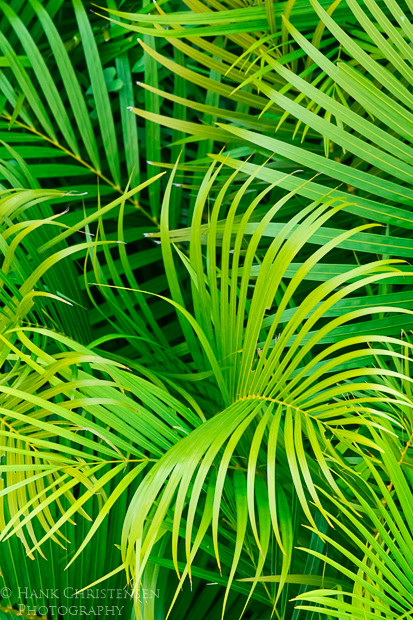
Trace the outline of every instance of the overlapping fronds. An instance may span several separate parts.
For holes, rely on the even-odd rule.
[[[412,339],[412,126],[412,6],[392,0],[297,1],[252,3],[191,0],[131,3],[109,0],[100,7],[82,1],[0,0],[0,252],[2,265],[0,283],[0,556],[0,616],[11,617],[51,605],[41,588],[58,592],[58,601],[69,610],[66,590],[109,585],[125,594],[123,617],[133,620],[237,618],[291,620],[408,618],[412,605],[411,553]],[[74,611],[49,611],[50,618],[70,619]],[[70,601],[79,616],[83,598]],[[23,597],[18,588],[31,584]],[[103,608],[100,618],[114,616]]]

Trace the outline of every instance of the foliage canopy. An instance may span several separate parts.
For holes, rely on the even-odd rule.
[[[77,590],[99,588],[100,618],[110,617],[108,591],[121,592],[122,619],[235,618],[293,620],[408,620],[413,604],[412,352],[413,300],[411,291],[413,151],[413,29],[411,0],[290,0],[286,2],[229,0],[108,1],[102,7],[82,0],[0,0],[0,253],[1,458],[0,521],[1,618],[30,617],[29,608],[56,620],[81,614],[84,601]],[[48,591],[58,591],[58,607],[52,607]]]

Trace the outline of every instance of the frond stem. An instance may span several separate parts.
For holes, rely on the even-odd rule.
[[[14,120],[13,122],[20,127],[34,134],[48,142],[85,167],[114,189],[118,193],[122,194],[123,192],[121,187],[115,184],[100,171],[96,169],[90,164],[80,157],[59,143],[50,138],[33,127],[31,127],[20,121]],[[129,201],[145,216],[150,219],[151,223],[156,225],[159,229],[159,224],[156,218],[155,218],[142,207],[136,199],[129,198]],[[2,113],[0,117],[11,122],[12,117],[6,113]]]

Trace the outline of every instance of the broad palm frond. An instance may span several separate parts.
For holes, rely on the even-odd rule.
[[[387,412],[391,407],[410,406],[409,398],[379,378],[389,376],[400,377],[400,372],[359,363],[374,354],[402,359],[404,355],[388,348],[386,344],[399,345],[399,340],[386,336],[360,334],[344,338],[339,328],[358,318],[391,311],[390,307],[358,308],[329,319],[327,312],[347,296],[369,285],[396,277],[400,272],[386,260],[360,266],[323,282],[295,306],[305,276],[334,246],[369,226],[345,232],[309,256],[285,284],[285,272],[313,234],[343,205],[331,198],[312,204],[289,222],[274,227],[273,221],[289,195],[267,209],[263,218],[254,218],[254,212],[269,190],[265,190],[238,216],[237,210],[251,179],[227,202],[225,193],[231,185],[231,178],[214,201],[206,223],[202,225],[210,191],[219,169],[211,169],[198,194],[191,229],[184,231],[168,230],[168,202],[172,179],[165,195],[160,236],[173,305],[177,308],[189,353],[196,368],[209,369],[218,392],[215,396],[216,409],[209,418],[165,453],[139,485],[125,519],[122,547],[123,561],[138,585],[157,542],[165,533],[166,522],[172,533],[172,561],[182,583],[192,572],[192,565],[210,527],[212,549],[221,571],[220,536],[232,541],[233,560],[227,574],[228,592],[250,536],[262,555],[257,565],[253,590],[264,568],[269,543],[275,540],[285,555],[280,567],[279,587],[270,602],[275,605],[286,580],[292,557],[292,533],[288,533],[287,503],[279,484],[279,474],[290,479],[305,517],[315,525],[310,500],[326,515],[317,485],[333,488],[344,503],[346,499],[332,472],[337,464],[346,469],[352,457],[366,450],[380,450],[372,436],[374,429],[386,428],[393,417]],[[187,304],[176,277],[175,260],[183,261],[191,277],[191,301]],[[177,247],[177,258],[173,254],[173,241],[189,241],[188,259]],[[206,503],[201,516],[197,517],[200,503]],[[264,235],[273,224],[269,242]]]
[[[247,154],[253,151],[270,155],[275,153],[286,169],[299,164],[305,172],[292,180],[283,176],[283,170],[264,170],[258,176],[291,190],[293,182],[301,195],[312,198],[325,195],[336,181],[344,184],[336,193],[350,202],[343,209],[360,217],[411,230],[412,150],[409,145],[412,135],[411,63],[413,59],[410,46],[411,28],[409,17],[396,2],[378,3],[372,0],[364,7],[354,0],[328,8],[315,0],[306,9],[306,25],[300,24],[300,6],[295,2],[291,15],[282,4],[276,6],[282,15],[282,30],[264,38],[255,21],[247,22],[248,15],[256,12],[265,17],[265,7],[248,7],[231,12],[210,9],[200,3],[187,3],[192,11],[171,16],[159,8],[160,15],[119,14],[130,22],[123,27],[140,31],[147,22],[154,24],[153,32],[181,50],[188,59],[196,60],[195,71],[186,68],[142,42],[145,53],[187,81],[201,85],[203,68],[207,67],[220,76],[218,82],[205,81],[203,87],[216,90],[219,97],[214,108],[143,85],[150,90],[204,115],[205,123],[183,122],[145,110],[135,109],[137,115],[201,138],[226,143],[229,148],[245,144]],[[206,38],[209,29],[203,25],[226,20],[232,23],[248,24],[250,35],[228,34],[229,50],[220,50]],[[303,185],[299,177],[306,178],[311,170],[322,174],[322,183]],[[283,33],[288,37],[288,55],[278,43]],[[179,26],[198,24],[196,39],[190,29]],[[162,24],[169,21],[174,29],[166,31]],[[304,126],[300,146],[297,131]],[[238,112],[239,106],[245,106],[246,114]],[[212,125],[208,118],[219,121],[217,126]],[[314,34],[313,21],[319,24]],[[341,10],[347,10],[345,21]]]
[[[397,351],[398,339],[359,330],[345,338],[339,328],[374,314],[412,313],[387,306],[344,308],[343,299],[380,283],[411,274],[398,270],[397,261],[379,260],[324,280],[311,293],[301,294],[308,273],[338,244],[364,231],[369,225],[347,231],[306,256],[307,243],[343,205],[333,197],[312,203],[291,221],[276,223],[283,205],[294,198],[294,191],[259,213],[270,186],[248,204],[248,189],[253,176],[234,194],[229,192],[236,172],[214,198],[211,193],[220,168],[212,166],[197,196],[191,230],[169,230],[169,203],[174,177],[170,177],[164,201],[159,234],[171,304],[177,311],[183,337],[175,346],[184,369],[180,372],[152,372],[139,364],[133,373],[91,349],[45,328],[16,324],[8,325],[2,335],[5,370],[0,388],[4,403],[2,436],[7,484],[2,492],[9,519],[2,532],[3,540],[18,533],[30,555],[52,541],[65,544],[62,529],[76,514],[88,518],[87,503],[96,497],[98,514],[70,562],[75,560],[95,534],[109,510],[129,488],[137,487],[126,512],[121,543],[122,565],[135,585],[135,595],[148,579],[155,589],[157,573],[152,566],[174,567],[182,581],[213,574],[211,559],[217,560],[225,593],[221,601],[225,608],[235,577],[254,580],[234,586],[248,603],[249,597],[275,607],[286,584],[298,583],[291,575],[296,563],[289,505],[295,496],[298,513],[315,527],[314,503],[329,522],[328,503],[322,497],[333,490],[344,504],[348,502],[334,472],[337,465],[347,470],[353,458],[368,451],[381,452],[375,434],[398,424],[396,410],[410,406],[410,398],[389,382],[402,376],[401,369],[373,368],[374,356],[403,361],[406,355]],[[259,578],[272,568],[269,549],[275,544],[280,548],[277,587],[267,590]],[[175,262],[182,262],[191,282],[190,292],[181,289]],[[69,249],[73,252],[107,243],[99,238]],[[47,247],[51,249],[74,230],[64,230]],[[109,289],[131,295],[133,291],[114,283]],[[45,263],[52,265],[70,251],[65,250]],[[207,560],[203,573],[196,560],[202,557]],[[313,584],[304,574],[300,583]],[[203,222],[212,199],[212,210]],[[188,253],[182,244],[189,241]],[[101,280],[99,289],[108,288]]]
[[[411,430],[404,437],[404,445],[399,453],[389,448],[389,444],[378,436],[376,440],[383,450],[381,458],[375,462],[370,459],[363,459],[364,476],[353,476],[353,480],[346,480],[346,486],[351,493],[353,508],[345,508],[333,498],[333,506],[339,506],[339,518],[334,514],[328,514],[338,531],[343,533],[349,544],[345,547],[335,538],[318,533],[322,539],[346,557],[347,561],[342,564],[333,561],[325,555],[315,554],[329,565],[333,564],[349,583],[345,588],[314,590],[298,597],[299,608],[305,611],[319,612],[329,618],[386,618],[406,618],[410,615],[412,606],[412,517],[411,513],[412,495],[412,482],[410,472],[410,458],[407,454],[411,445],[412,437]]]
[[[83,51],[88,69],[93,99],[96,106],[97,127],[92,126],[87,98],[82,90],[75,68],[63,40],[46,8],[36,0],[29,3],[36,20],[37,29],[41,26],[48,50],[56,64],[53,75],[29,29],[22,20],[6,2],[0,3],[0,9],[23,49],[29,62],[29,68],[25,67],[23,61],[16,53],[5,35],[0,38],[0,47],[12,71],[12,83],[3,74],[2,91],[8,102],[2,116],[18,128],[43,140],[46,157],[60,154],[72,159],[70,164],[56,164],[56,175],[63,177],[82,175],[82,168],[95,174],[115,189],[121,190],[120,162],[112,108],[109,100],[108,87],[90,24],[83,3],[74,1],[73,8],[81,40],[84,44]],[[106,177],[102,169],[102,154],[106,160],[103,168],[109,167],[110,176]],[[24,103],[13,111],[20,93]],[[63,90],[59,90],[56,84],[57,75],[62,81]],[[130,174],[138,162],[128,162]],[[49,179],[53,173],[49,164],[47,172]],[[104,153],[99,146],[101,135]]]

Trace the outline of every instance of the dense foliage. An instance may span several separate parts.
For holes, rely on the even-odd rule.
[[[287,0],[197,0],[109,0],[103,5],[81,0],[0,0],[0,79],[1,363],[0,618],[44,616],[67,620],[73,616],[154,620],[244,618],[252,620],[409,620],[413,606],[412,348],[413,304],[410,261],[413,256],[413,25],[411,0]]]

